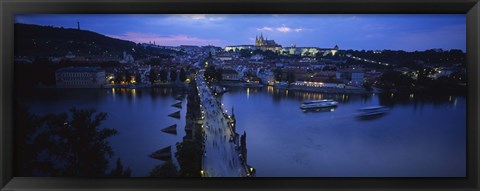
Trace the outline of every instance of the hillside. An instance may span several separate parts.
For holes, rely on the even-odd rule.
[[[112,38],[101,34],[85,30],[70,29],[47,26],[43,26],[17,23],[14,28],[15,32],[14,33],[15,46],[14,50],[15,56],[33,56],[31,57],[65,56],[70,52],[76,56],[117,58],[122,57],[124,51],[132,55],[136,59],[143,58],[149,55],[160,55],[166,52],[155,50],[145,49],[141,46],[133,42],[129,41]]]

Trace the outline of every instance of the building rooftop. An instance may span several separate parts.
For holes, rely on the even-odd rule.
[[[223,74],[238,74],[235,70],[231,69],[224,69],[223,72]]]
[[[104,71],[99,67],[65,67],[67,68],[62,68],[57,70],[56,72],[97,72]]]

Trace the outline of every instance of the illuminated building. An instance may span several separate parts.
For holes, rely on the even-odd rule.
[[[260,47],[260,49],[265,51],[266,50],[275,51],[273,52],[278,52],[282,50],[282,46],[278,44],[273,40],[268,40],[266,37],[265,40],[262,33],[260,36],[261,37],[256,36],[255,45],[255,46]]]
[[[57,87],[66,88],[97,88],[101,87],[106,84],[106,78],[105,71],[98,67],[69,67],[65,68],[58,69],[55,73],[56,83]]]

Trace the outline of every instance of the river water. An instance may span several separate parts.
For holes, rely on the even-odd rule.
[[[246,88],[235,88],[221,96],[221,101],[229,114],[234,106],[238,134],[247,131],[248,164],[256,168],[258,177],[444,177],[464,177],[466,172],[466,98],[461,96],[444,96],[433,99],[412,95],[401,96],[393,94],[351,95],[296,92],[265,87],[260,89]],[[107,112],[109,117],[100,126],[117,129],[119,134],[109,139],[115,153],[111,165],[119,156],[124,164],[131,168],[133,176],[146,176],[155,165],[162,164],[159,160],[149,158],[148,155],[157,150],[181,141],[184,135],[186,99],[182,100],[182,110],[171,106],[179,101],[175,99],[177,94],[173,89],[164,89],[88,89],[41,89],[27,97],[20,98],[29,105],[32,112],[39,114],[64,112],[74,106],[78,108],[94,108],[98,111]],[[340,103],[334,111],[304,112],[298,109],[303,100],[334,99]],[[357,109],[374,105],[384,105],[390,107],[390,112],[378,118],[365,120],[358,119],[355,115]],[[161,129],[177,123],[177,135],[162,133]],[[181,110],[181,119],[168,117],[168,114]]]

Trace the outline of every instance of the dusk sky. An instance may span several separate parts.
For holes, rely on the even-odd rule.
[[[338,45],[340,49],[373,50],[381,50],[386,49],[411,51],[437,48],[466,50],[466,18],[464,14],[426,15],[350,15],[346,14],[330,15],[196,15],[109,15],[65,14],[59,15],[45,14],[43,15],[17,15],[15,21],[19,23],[33,24],[72,28],[76,28],[78,19],[83,30],[89,30],[112,37],[142,43],[154,42],[158,45],[176,46],[181,45],[210,45],[221,46],[254,44],[255,36],[262,34],[270,40],[274,40],[279,44],[285,47],[294,44],[298,47],[309,46],[328,48]]]

